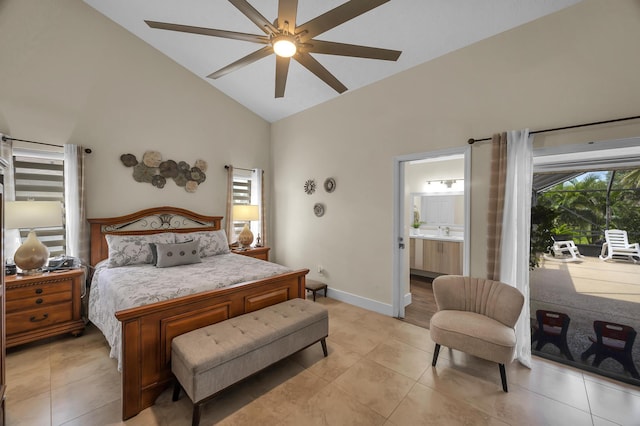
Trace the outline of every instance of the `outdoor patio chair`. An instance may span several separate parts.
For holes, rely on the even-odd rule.
[[[553,254],[555,258],[562,258],[567,255],[571,257],[564,259],[567,261],[578,261],[582,256],[579,251],[573,240],[555,240],[554,238],[554,243],[552,247]]]
[[[632,349],[637,333],[632,327],[619,324],[601,321],[594,321],[593,325],[596,337],[588,336],[592,344],[581,356],[582,361],[586,361],[589,356],[596,354],[592,365],[598,367],[603,360],[610,357],[620,362],[633,378],[640,379],[640,376],[636,368],[632,358]]]
[[[567,334],[570,321],[570,317],[566,314],[558,312],[543,310],[536,310],[537,326],[532,336],[532,342],[537,341],[535,350],[540,351],[546,343],[551,343],[560,349],[561,353],[565,355],[570,361],[575,361],[569,349],[567,342]]]
[[[640,261],[640,243],[629,244],[626,230],[611,229],[613,230],[605,230],[605,242],[602,247],[602,251],[599,257],[602,260],[610,260],[621,257],[631,260],[635,263],[637,262],[636,258]]]

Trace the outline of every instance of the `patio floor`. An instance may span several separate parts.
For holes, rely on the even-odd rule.
[[[592,355],[584,364],[580,359],[580,354],[590,346],[589,336],[594,336],[593,327],[593,320],[603,320],[631,326],[640,333],[640,264],[624,261],[604,261],[594,257],[582,257],[580,262],[564,262],[554,259],[543,258],[539,267],[530,272],[531,315],[534,319],[537,308],[567,313],[571,319],[568,336],[569,346],[575,361],[573,365],[591,370]],[[631,383],[640,385],[640,380],[633,379],[618,362],[612,359],[607,359],[601,363],[601,373]],[[640,337],[637,337],[633,349],[633,359],[636,367],[640,372]],[[550,344],[546,344],[541,352],[564,359],[557,348]]]

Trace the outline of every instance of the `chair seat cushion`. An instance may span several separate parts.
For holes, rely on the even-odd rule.
[[[433,315],[430,321],[430,332],[432,340],[440,345],[459,350],[487,360],[502,364],[512,362],[515,349],[516,341],[515,330],[487,316],[472,312],[453,310],[442,310]]]

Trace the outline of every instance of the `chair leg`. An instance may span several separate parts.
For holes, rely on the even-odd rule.
[[[501,378],[503,390],[504,392],[508,392],[507,382],[505,366],[504,364],[499,364],[499,367]]]
[[[440,349],[440,344],[438,344],[436,343],[432,362],[432,366],[435,367],[436,365]]]
[[[596,349],[597,345],[596,343],[593,343],[590,347],[581,354],[581,359],[582,361],[586,361],[592,354],[596,353]]]
[[[624,357],[624,362],[623,363],[624,367],[628,370],[632,377],[636,379],[640,379],[640,375],[637,370],[632,359],[631,355],[629,354],[629,355]]]
[[[563,340],[560,350],[561,348],[561,353],[565,354],[565,355],[569,360],[574,361],[574,359],[571,353],[565,338],[564,342]]]
[[[323,351],[324,357],[326,357],[328,356],[328,352],[326,343],[326,339],[324,338],[322,338],[320,342],[321,342],[322,349]]]

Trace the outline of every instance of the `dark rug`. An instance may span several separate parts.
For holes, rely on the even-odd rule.
[[[594,355],[582,362],[581,356],[591,345],[590,336],[596,338],[593,326],[594,319],[632,326],[636,331],[640,331],[640,304],[633,302],[636,294],[640,294],[640,265],[630,265],[606,263],[588,258],[580,264],[571,264],[559,265],[550,263],[531,272],[530,288],[532,336],[534,332],[536,310],[540,309],[566,313],[570,318],[567,342],[574,361],[568,360],[555,345],[548,343],[539,351],[535,350],[535,342],[531,343],[533,354],[628,383],[640,386],[640,380],[632,377],[616,359],[606,358],[598,367],[593,367]],[[636,369],[640,372],[640,335],[632,348],[632,356]],[[624,295],[629,300],[621,300],[614,297],[617,291],[618,296]]]

